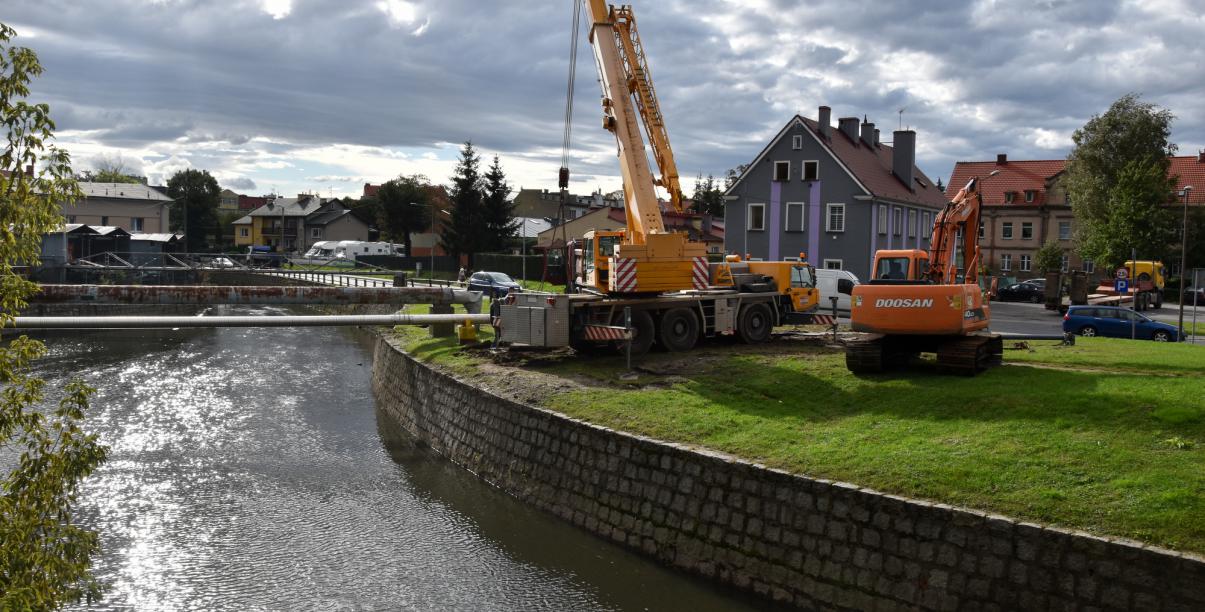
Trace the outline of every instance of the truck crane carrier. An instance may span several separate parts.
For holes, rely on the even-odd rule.
[[[774,326],[786,323],[832,323],[832,317],[819,314],[814,269],[800,257],[800,261],[744,261],[738,256],[727,256],[723,262],[708,262],[705,244],[666,227],[655,188],[665,188],[674,211],[684,211],[678,171],[631,6],[609,6],[602,0],[587,0],[590,26],[589,35],[602,87],[603,127],[614,134],[622,174],[626,222],[623,231],[586,231],[583,241],[566,245],[569,287],[577,291],[567,294],[512,292],[497,309],[502,342],[547,347],[571,346],[581,349],[630,339],[635,355],[645,352],[655,343],[671,351],[690,350],[703,336],[734,335],[748,343],[767,341]],[[644,134],[661,176],[655,178],[645,146]],[[568,170],[561,166],[560,188],[568,187]]]

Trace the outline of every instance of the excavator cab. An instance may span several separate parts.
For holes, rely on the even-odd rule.
[[[873,276],[870,284],[895,284],[928,283],[927,276],[929,268],[929,260],[927,252],[920,250],[881,250],[876,253]]]

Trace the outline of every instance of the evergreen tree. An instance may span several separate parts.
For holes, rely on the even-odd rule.
[[[479,168],[480,159],[471,143],[466,141],[462,147],[460,160],[452,177],[450,196],[452,205],[449,222],[442,229],[441,244],[447,252],[458,258],[462,255],[468,255],[471,268],[472,257],[474,253],[481,251],[486,241],[484,226],[482,179]]]
[[[700,173],[696,179],[692,197],[695,211],[702,214],[709,214],[715,217],[723,218],[724,212],[723,190],[718,185],[713,175],[709,175],[704,179]]]
[[[408,256],[412,254],[412,233],[425,231],[430,225],[430,202],[427,177],[421,175],[399,176],[381,185],[375,199],[376,205],[375,210],[377,222],[384,239],[392,241],[401,240]]]
[[[215,178],[205,170],[188,169],[177,172],[170,178],[167,185],[169,197],[173,199],[170,218],[172,230],[184,232],[187,252],[195,253],[207,250],[209,240],[218,228],[218,217],[217,212],[220,201],[220,189]]]
[[[1142,257],[1156,257],[1167,252],[1168,232],[1178,228],[1162,206],[1169,202],[1175,182],[1168,174],[1170,157],[1177,148],[1168,141],[1173,116],[1170,111],[1141,101],[1137,94],[1127,94],[1113,103],[1104,114],[1095,116],[1073,134],[1074,148],[1068,158],[1064,180],[1078,224],[1077,241],[1080,254],[1109,269],[1128,259],[1132,249],[1137,249]]]
[[[483,210],[483,221],[486,241],[485,246],[488,251],[501,252],[508,250],[515,242],[519,232],[519,226],[514,215],[515,203],[509,199],[510,189],[498,157],[495,155],[492,163],[484,177]]]
[[[82,599],[96,600],[102,589],[91,573],[91,558],[100,548],[97,534],[76,524],[75,509],[80,482],[105,460],[107,449],[81,427],[92,390],[79,380],[69,382],[58,405],[45,405],[45,381],[33,375],[32,362],[46,352],[43,343],[23,335],[8,340],[0,353],[0,377],[5,385],[0,396],[0,456],[4,469],[0,478],[0,603],[0,610],[52,610]],[[54,128],[47,105],[27,102],[30,81],[43,71],[34,51],[10,44],[16,32],[0,22],[0,225],[6,237],[0,241],[0,325],[9,325],[39,287],[14,269],[18,265],[39,265],[42,237],[59,232],[65,221],[61,209],[83,196],[73,177],[68,153],[51,145]]]
[[[939,177],[936,184],[936,188],[943,193],[945,193],[946,189],[945,185],[943,183],[941,178]]]

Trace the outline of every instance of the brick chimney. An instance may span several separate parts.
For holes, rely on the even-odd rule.
[[[875,143],[874,140],[875,124],[867,122],[865,117],[861,126],[861,141],[868,147],[873,147]]]
[[[880,141],[880,130],[876,128],[875,130],[874,128],[874,144],[876,148],[879,147]]]
[[[838,124],[839,130],[849,138],[851,142],[856,144],[858,141],[858,132],[859,120],[855,117],[846,117],[838,119]]]
[[[1007,162],[1007,156],[1004,152],[997,155],[996,165],[1005,165]]]
[[[1198,154],[1198,163],[1205,163],[1205,150],[1200,150]]]
[[[893,131],[893,172],[904,184],[910,191],[914,191],[914,173],[916,132],[911,130]]]
[[[821,137],[827,141],[831,138],[830,134],[831,128],[831,108],[827,106],[819,106],[818,121]]]

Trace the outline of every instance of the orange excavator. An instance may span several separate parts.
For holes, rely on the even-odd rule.
[[[876,252],[872,280],[854,288],[851,297],[851,326],[854,331],[868,333],[869,337],[848,343],[846,361],[849,370],[858,373],[880,372],[890,365],[905,363],[921,353],[936,353],[938,369],[945,372],[973,375],[1001,361],[1002,337],[987,332],[990,322],[990,308],[978,283],[980,256],[978,233],[982,202],[977,179],[972,179],[947,205],[936,218],[929,250],[881,250]]]

